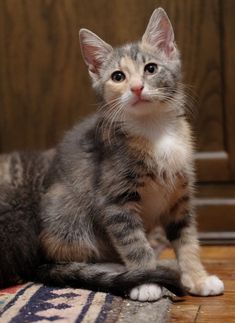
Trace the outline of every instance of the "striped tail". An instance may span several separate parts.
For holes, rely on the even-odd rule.
[[[177,296],[182,296],[186,294],[180,281],[180,276],[179,272],[165,266],[157,266],[156,270],[124,270],[120,272],[116,271],[110,271],[110,269],[106,269],[98,264],[90,264],[71,262],[69,263],[46,264],[38,267],[36,278],[37,281],[48,285],[59,286],[69,286],[78,288],[82,288],[105,292],[110,292],[114,294],[122,296],[127,295],[131,289],[139,285],[149,283],[154,283],[166,288]]]

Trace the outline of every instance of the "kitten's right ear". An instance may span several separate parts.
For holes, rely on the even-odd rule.
[[[107,58],[107,57],[113,50],[112,46],[111,46],[105,42],[95,34],[92,32],[86,29],[81,29],[79,32],[81,51],[85,62],[88,67],[89,73],[93,78],[97,78],[99,74],[99,70],[101,66]]]

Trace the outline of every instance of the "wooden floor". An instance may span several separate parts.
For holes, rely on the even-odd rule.
[[[173,305],[171,311],[171,318],[170,323],[235,323],[235,246],[203,246],[201,252],[202,260],[209,273],[218,275],[223,281],[225,286],[225,295],[209,297],[199,297],[187,296],[182,299],[176,300]],[[166,250],[163,254],[163,258],[173,257],[171,250]]]

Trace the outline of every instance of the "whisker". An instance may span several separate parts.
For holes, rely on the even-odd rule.
[[[112,100],[107,103],[106,103],[101,107],[103,111],[102,112],[102,120],[98,127],[103,133],[103,135],[105,130],[107,130],[106,135],[108,143],[111,144],[113,136],[112,132],[114,131],[114,138],[117,128],[120,127],[123,120],[124,113],[123,112],[123,108],[125,104],[128,100],[124,100],[124,102],[120,102],[120,98],[115,98],[117,99]],[[118,122],[118,127],[114,124]]]
[[[178,83],[179,86],[178,86],[173,95],[171,93],[167,92],[167,88],[165,87],[158,88],[153,90],[149,90],[148,89],[147,94],[149,94],[151,98],[151,102],[157,99],[159,100],[163,100],[169,104],[172,104],[177,107],[185,110],[186,113],[191,117],[195,117],[195,111],[194,106],[196,105],[197,101],[194,95],[192,94],[193,92],[189,90],[189,86],[186,85],[182,83]]]

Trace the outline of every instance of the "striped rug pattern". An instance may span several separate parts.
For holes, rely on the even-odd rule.
[[[108,294],[86,290],[69,288],[62,288],[48,287],[40,284],[28,283],[3,290],[0,290],[0,322],[4,323],[41,322],[39,323],[50,322],[103,323],[121,323],[146,322],[163,323],[168,321],[170,301],[167,297],[155,303],[140,303],[127,300]]]

